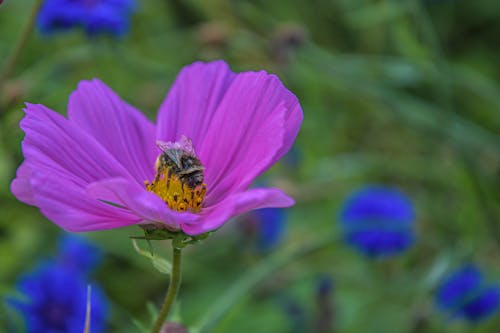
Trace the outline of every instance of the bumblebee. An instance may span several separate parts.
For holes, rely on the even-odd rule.
[[[170,209],[178,211],[185,211],[200,212],[206,192],[206,185],[204,182],[203,165],[196,155],[189,139],[183,137],[181,143],[158,143],[158,147],[162,150],[155,163],[156,175],[152,183],[146,182],[146,189],[158,195],[166,202]]]
[[[203,173],[204,169],[199,159],[195,156],[182,149],[167,149],[162,152],[157,159],[155,166],[157,173],[155,180],[167,169],[167,177],[169,178],[174,175],[178,177],[183,184],[187,184],[192,189],[203,184],[204,178]]]

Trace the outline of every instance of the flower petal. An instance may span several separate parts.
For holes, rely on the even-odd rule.
[[[207,126],[224,95],[236,75],[229,68],[225,62],[221,61],[217,61],[206,64],[201,62],[197,62],[183,68],[178,75],[169,92],[165,100],[159,109],[157,131],[157,139],[165,142],[172,141],[177,141],[183,134],[191,139],[196,149],[200,146],[207,130]]]
[[[138,223],[140,219],[128,210],[108,205],[87,196],[84,189],[74,185],[72,181],[49,174],[45,174],[41,172],[33,172],[31,182],[34,196],[36,204],[47,218],[67,231],[76,232],[81,232],[92,231],[116,228]]]
[[[247,72],[238,75],[232,83],[225,96],[211,120],[208,131],[199,150],[200,158],[204,164],[206,170],[205,174],[208,191],[207,196],[207,205],[214,204],[230,193],[245,190],[252,183],[254,179],[265,171],[289,150],[298,131],[302,118],[302,112],[297,100],[283,85],[276,76],[262,72]]]
[[[30,181],[31,176],[32,172],[27,162],[23,162],[17,171],[16,177],[12,182],[10,187],[11,191],[17,199],[27,204],[31,205],[35,205],[35,200],[32,191]]]
[[[91,137],[77,126],[53,111],[41,105],[35,105],[27,104],[26,115],[21,122],[21,128],[27,133],[22,144],[26,160],[18,171],[18,177],[13,181],[12,186],[13,193],[21,200],[40,208],[43,214],[66,230],[71,231],[85,231],[119,227],[137,222],[139,218],[128,212],[104,204],[86,196],[85,188],[88,183],[101,179],[120,176],[128,179],[132,179],[128,171]]]
[[[160,222],[164,224],[171,230],[180,230],[180,222],[191,222],[198,218],[198,216],[190,213],[182,212],[177,212],[170,210],[166,204],[155,194],[147,191],[134,182],[121,178],[113,178],[104,180],[90,184],[87,188],[87,193],[92,197],[98,200],[109,202],[129,209],[136,215],[141,217],[141,223],[153,223]]]
[[[161,107],[158,118],[157,139],[164,141],[177,141],[183,134],[191,138],[199,157],[205,167],[205,178],[208,188],[205,206],[215,205],[230,193],[246,189],[256,177],[266,170],[289,150],[297,134],[303,117],[301,109],[296,97],[286,89],[276,76],[270,75],[263,71],[234,74],[223,61],[208,63],[198,63],[185,67],[178,76],[167,98]]]
[[[236,215],[244,213],[251,210],[272,207],[288,207],[294,205],[294,200],[279,189],[273,188],[257,188],[231,195],[217,205],[203,210],[198,221],[188,222],[184,222],[181,226],[184,232],[191,235],[195,235],[214,230],[220,227],[232,217]]]
[[[68,110],[68,119],[92,136],[128,170],[139,184],[154,177],[154,163],[158,153],[155,142],[155,126],[139,111],[124,101],[100,80],[81,81],[76,91],[70,96]]]
[[[127,178],[131,177],[129,172],[93,138],[86,133],[77,125],[42,105],[27,104],[26,115],[21,122],[21,127],[26,134],[25,138],[22,143],[23,151],[26,160],[33,170],[43,169],[60,177],[73,180],[77,185],[85,185],[96,180],[120,176]]]

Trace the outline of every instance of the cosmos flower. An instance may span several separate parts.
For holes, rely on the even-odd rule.
[[[245,233],[245,239],[251,239],[253,248],[257,251],[262,252],[266,252],[275,248],[283,238],[286,226],[286,213],[284,209],[276,208],[265,208],[253,211],[246,215],[243,220],[242,227]]]
[[[369,257],[376,258],[384,258],[399,254],[405,251],[413,244],[414,238],[413,226],[415,217],[412,205],[408,198],[396,189],[380,186],[366,186],[352,193],[344,203],[340,216],[341,227],[346,243]]]
[[[42,33],[49,34],[58,31],[69,30],[77,26],[83,28],[87,35],[91,36],[103,33],[107,33],[117,36],[122,36],[128,31],[130,16],[134,10],[136,5],[134,0],[45,0],[41,8],[37,18],[37,26]]]
[[[44,262],[32,272],[22,277],[18,284],[18,290],[26,299],[22,301],[11,301],[12,305],[19,310],[24,318],[27,327],[26,331],[32,333],[79,333],[83,332],[86,314],[87,294],[87,283],[78,273],[65,267],[49,262]],[[103,332],[105,328],[105,321],[107,314],[107,302],[103,293],[97,286],[93,284],[91,298],[91,333]]]
[[[70,234],[64,234],[59,240],[58,249],[57,262],[68,269],[71,269],[81,274],[86,274],[92,271],[100,262],[102,253],[99,248],[88,242],[85,238]]]
[[[26,134],[22,144],[25,160],[17,171],[17,176],[10,188],[19,200],[39,208],[47,218],[68,231],[91,231],[121,227],[134,224],[153,225],[173,231],[181,230],[190,235],[196,235],[217,229],[233,216],[255,209],[270,207],[285,207],[293,205],[294,201],[278,188],[248,188],[254,179],[280,159],[290,148],[298,132],[303,115],[296,97],[284,87],[277,77],[263,71],[234,74],[224,62],[199,63],[184,67],[159,110],[156,126],[141,113],[123,100],[99,80],[83,81],[69,99],[68,114],[66,118],[42,105],[27,104],[21,126]]]
[[[483,275],[477,267],[469,264],[460,268],[445,278],[436,293],[436,304],[443,310],[455,318],[462,318],[474,323],[481,321],[486,319],[499,310],[500,306],[500,288],[496,286],[486,284]]]

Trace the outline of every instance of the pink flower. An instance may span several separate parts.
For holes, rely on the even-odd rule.
[[[79,232],[116,228],[136,224],[157,224],[174,231],[181,230],[190,235],[196,235],[219,228],[233,216],[258,208],[291,206],[295,202],[278,188],[249,188],[253,180],[279,160],[290,148],[298,132],[303,116],[301,108],[296,97],[286,89],[276,76],[261,72],[233,73],[222,60],[210,63],[193,63],[182,70],[160,108],[156,126],[139,111],[125,102],[108,87],[97,79],[81,82],[69,99],[67,118],[39,104],[27,104],[21,126],[26,134],[22,144],[25,160],[17,171],[17,176],[11,184],[11,190],[19,200],[39,208],[44,215],[65,230]],[[189,166],[173,163],[182,155],[189,157]]]

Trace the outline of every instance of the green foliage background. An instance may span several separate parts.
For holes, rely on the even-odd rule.
[[[235,71],[266,69],[277,74],[298,97],[306,116],[296,144],[301,161],[296,169],[281,163],[266,174],[268,182],[281,186],[297,198],[297,205],[289,210],[287,239],[270,254],[256,254],[241,246],[241,229],[232,221],[207,240],[184,251],[183,282],[174,320],[194,327],[206,313],[226,300],[230,309],[210,332],[233,332],[500,332],[500,320],[498,316],[476,327],[446,318],[434,309],[432,294],[443,275],[464,261],[476,261],[493,281],[500,281],[500,101],[499,32],[500,5],[497,0],[458,1],[379,0],[255,0],[143,0],[133,18],[130,35],[118,41],[104,37],[89,39],[78,31],[50,37],[33,34],[0,96],[0,296],[13,295],[16,278],[33,267],[39,259],[53,255],[60,230],[34,209],[15,200],[8,188],[22,159],[20,145],[23,135],[19,127],[24,101],[43,104],[64,114],[68,96],[80,80],[98,77],[154,120],[156,111],[181,67],[196,60],[225,59]],[[342,245],[336,218],[342,201],[351,190],[365,183],[381,183],[398,187],[414,200],[418,213],[416,245],[405,255],[385,262],[370,262]],[[90,240],[105,250],[105,260],[93,279],[102,285],[112,303],[109,332],[139,332],[131,318],[148,323],[148,302],[158,305],[167,286],[167,277],[156,271],[146,259],[135,254],[128,235],[140,235],[140,228],[131,228],[87,234]],[[6,0],[0,7],[0,62],[7,57],[34,1]],[[323,331],[315,328],[318,311],[316,289],[320,275],[334,279],[334,293],[329,297],[335,308],[331,327]],[[306,328],[301,329],[284,308],[293,303],[303,307]],[[318,244],[330,236],[332,243],[306,253],[293,251]],[[155,252],[169,257],[169,244],[154,242]],[[11,312],[0,307],[0,330]]]

